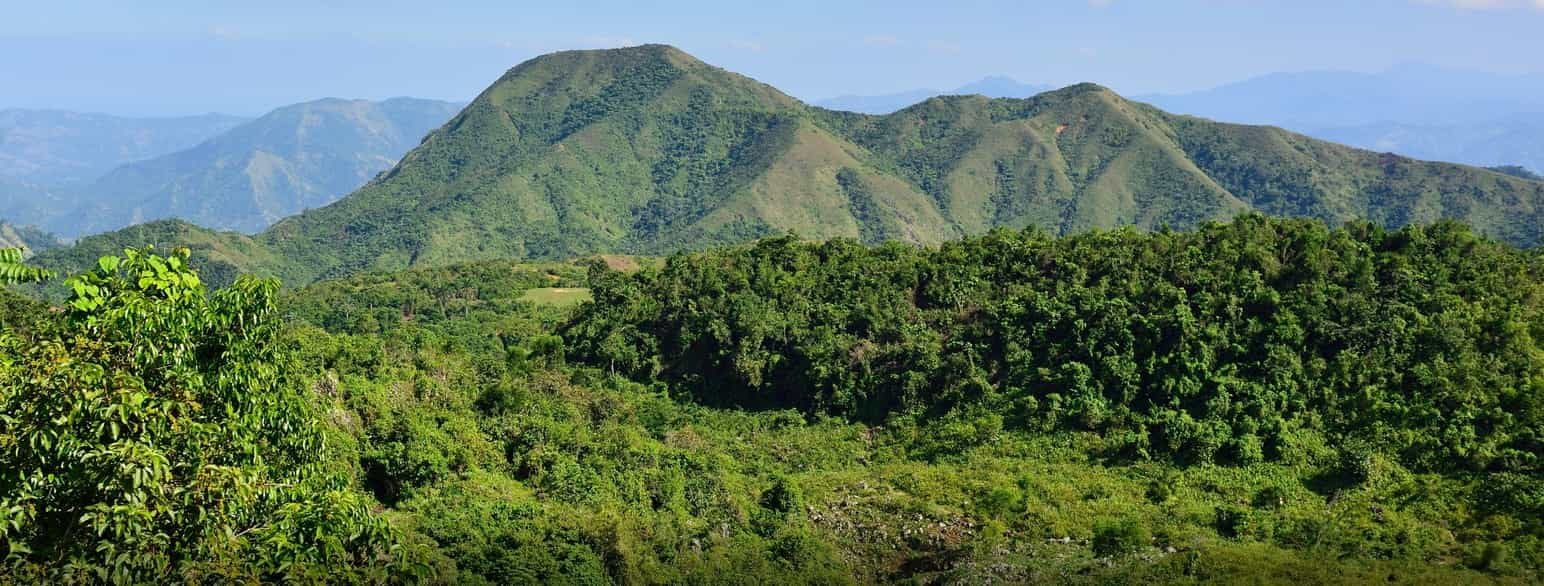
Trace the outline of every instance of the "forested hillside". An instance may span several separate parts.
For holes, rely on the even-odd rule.
[[[16,248],[23,249],[23,256],[30,256],[38,252],[60,247],[64,244],[54,235],[32,226],[17,226],[0,219],[0,248]]]
[[[214,287],[224,287],[234,282],[239,274],[253,274],[265,276],[284,276],[294,272],[288,260],[276,257],[251,237],[232,232],[217,232],[179,220],[160,220],[82,238],[70,245],[41,251],[30,262],[68,276],[90,270],[101,256],[121,254],[124,249],[154,246],[163,251],[181,247],[189,250],[191,262],[199,269],[203,281]],[[36,286],[35,292],[54,301],[62,300],[70,291],[61,281]]]
[[[600,252],[659,254],[701,248],[793,231],[805,237],[936,243],[996,227],[1038,226],[1058,235],[1119,226],[1189,228],[1246,211],[1317,218],[1334,224],[1365,218],[1390,227],[1453,217],[1484,233],[1522,246],[1538,243],[1544,184],[1472,167],[1424,162],[1337,146],[1272,128],[1229,125],[1164,113],[1088,83],[1021,100],[963,96],[935,98],[883,117],[811,109],[764,84],[703,63],[671,47],[653,45],[616,50],[567,52],[538,57],[509,71],[389,173],[335,204],[282,221],[260,238],[286,257],[306,260],[302,281],[355,272],[498,258],[553,259]]]
[[[1242,126],[1168,114],[1092,84],[1076,85],[1022,100],[959,96],[933,98],[883,117],[808,107],[771,87],[704,63],[672,47],[652,45],[624,49],[557,53],[530,60],[509,71],[393,168],[338,202],[284,219],[249,241],[273,262],[239,265],[243,270],[282,277],[293,286],[354,273],[497,259],[554,260],[599,253],[660,254],[708,248],[791,232],[807,238],[935,244],[1004,227],[1036,226],[1052,234],[1073,234],[1096,228],[1187,229],[1252,210],[1282,217],[1311,217],[1334,225],[1366,219],[1388,228],[1455,218],[1485,235],[1524,247],[1537,244],[1544,226],[1544,182],[1479,168],[1419,161],[1344,147],[1268,127]],[[241,166],[216,165],[226,179],[168,180],[181,201],[219,207],[224,198],[187,199],[231,180],[274,186]],[[316,198],[297,195],[297,201],[264,210],[292,209]],[[45,256],[38,262],[69,271],[73,267]]]
[[[595,282],[594,299],[563,332],[576,353],[607,369],[668,381],[708,403],[751,408],[790,408],[878,423],[899,413],[941,417],[972,412],[1009,428],[1099,432],[1113,455],[1189,463],[1241,464],[1306,457],[1325,446],[1383,451],[1415,471],[1539,473],[1544,404],[1537,380],[1544,367],[1536,345],[1544,268],[1537,256],[1478,240],[1460,225],[1448,223],[1388,233],[1367,223],[1329,232],[1313,221],[1275,221],[1251,214],[1226,225],[1209,225],[1196,232],[1110,232],[1051,239],[1039,231],[999,232],[930,250],[893,245],[871,249],[841,240],[818,246],[784,239],[670,260],[661,271]]]
[[[100,388],[92,369],[66,370],[62,352],[130,373],[156,401],[223,396],[231,381],[262,380],[234,405],[280,405],[321,429],[309,443],[306,487],[331,486],[336,515],[314,521],[324,535],[378,526],[355,499],[364,498],[390,523],[361,542],[308,538],[280,551],[248,538],[229,551],[195,539],[165,542],[184,567],[277,579],[329,566],[359,581],[387,575],[452,583],[1078,583],[1293,582],[1307,584],[1533,583],[1544,568],[1544,397],[1543,258],[1444,222],[1389,231],[1365,222],[1341,228],[1252,214],[1192,231],[1101,231],[1057,238],[1040,229],[1000,230],[936,247],[777,238],[656,261],[618,257],[547,263],[492,261],[352,276],[273,296],[273,284],[247,279],[211,297],[185,275],[188,257],[108,259],[75,284],[63,312],[7,312],[1,375],[0,398],[9,406],[0,439],[52,431],[37,384]],[[164,561],[113,561],[46,531],[36,511],[0,527],[0,536],[30,545],[8,567],[40,576],[113,563],[140,577]],[[86,417],[71,429],[100,441],[149,441],[180,471],[192,445],[96,427]],[[51,492],[0,483],[0,502],[15,503]],[[9,450],[6,465],[48,471],[74,459],[25,460]],[[229,465],[260,477],[282,471],[233,454]],[[109,470],[84,464],[55,472],[56,483]],[[152,534],[126,529],[93,538],[112,545]],[[61,510],[136,494],[98,491]],[[245,516],[273,509],[261,499],[236,504]],[[50,561],[59,552],[85,565],[69,569]],[[314,498],[308,487],[281,498]]]

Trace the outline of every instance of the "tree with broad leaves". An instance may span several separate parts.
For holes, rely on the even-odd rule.
[[[121,257],[102,257],[97,268],[67,281],[72,292],[60,319],[30,332],[0,331],[0,533],[0,582],[93,583],[192,582],[247,583],[286,581],[343,583],[415,581],[425,575],[385,520],[371,512],[370,501],[325,464],[322,432],[280,337],[281,322],[276,309],[277,281],[243,277],[230,287],[210,294],[187,262],[186,248],[165,256],[131,248]],[[7,270],[8,279],[29,274]]]

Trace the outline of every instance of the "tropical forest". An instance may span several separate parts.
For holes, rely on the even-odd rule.
[[[161,155],[104,154],[53,137],[47,152],[101,178],[73,183],[31,174],[10,193],[0,211],[0,358],[0,584],[1418,584],[1539,584],[1544,575],[1544,185],[1527,167],[1442,163],[1345,146],[1273,126],[1235,124],[1166,111],[1087,82],[1024,97],[936,96],[881,114],[822,108],[663,44],[549,53],[514,66],[467,102],[322,100],[254,118],[151,118],[111,127]],[[0,118],[0,172],[43,149],[6,150],[6,140],[44,140],[37,126],[107,129],[101,120],[34,115]]]

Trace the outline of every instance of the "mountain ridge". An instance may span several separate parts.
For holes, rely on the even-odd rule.
[[[812,101],[811,105],[827,109],[872,114],[889,114],[932,97],[947,95],[982,95],[993,98],[1025,98],[1054,89],[1052,85],[1023,83],[1006,76],[994,75],[982,78],[951,90],[921,89],[905,90],[888,94],[868,95],[849,94]]]
[[[191,116],[138,118],[60,110],[12,108],[0,110],[0,176],[20,182],[55,187],[78,185],[91,181],[116,166],[162,155],[193,146],[250,119],[222,114],[208,114]]]
[[[427,133],[459,109],[454,103],[399,97],[379,102],[328,98],[282,107],[185,150],[115,168],[88,187],[80,208],[66,218],[54,220],[53,229],[72,234],[89,233],[156,219],[180,217],[214,229],[256,232],[285,216],[329,203],[390,168]]]
[[[648,45],[623,49],[564,52],[541,56],[513,67],[391,169],[337,202],[283,219],[251,240],[284,265],[265,267],[298,285],[347,274],[499,258],[552,259],[599,253],[667,254],[792,232],[808,237],[933,244],[998,227],[1036,226],[1057,234],[1123,226],[1188,228],[1251,210],[1338,223],[1362,217],[1390,226],[1452,218],[1471,223],[1477,231],[1519,245],[1537,245],[1544,222],[1544,184],[1468,166],[1425,162],[1336,145],[1271,127],[1236,125],[1168,113],[1095,84],[1078,84],[1025,99],[991,99],[980,96],[934,97],[882,117],[810,107],[768,85],[699,61],[672,46]]]

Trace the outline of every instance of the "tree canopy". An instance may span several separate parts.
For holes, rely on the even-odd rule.
[[[1019,429],[1096,431],[1110,438],[1114,453],[1184,462],[1246,463],[1292,457],[1323,442],[1388,451],[1415,469],[1539,472],[1544,445],[1543,265],[1536,254],[1478,238],[1456,222],[1387,232],[1365,223],[1331,231],[1319,223],[1248,215],[1228,224],[1209,224],[1194,232],[1100,232],[1055,239],[1037,230],[1001,231],[928,250],[895,244],[872,248],[841,240],[813,244],[785,238],[669,260],[661,270],[596,278],[592,303],[564,331],[577,357],[642,378],[658,377],[712,404],[757,408],[793,408],[879,422],[896,413],[959,418],[980,409]]]
[[[276,308],[277,281],[244,277],[211,295],[187,264],[188,252],[180,249],[167,256],[132,248],[67,281],[72,293],[61,315],[45,317],[29,331],[0,330],[0,546],[7,572],[20,582],[151,582],[180,577],[193,582],[249,582],[283,580],[375,581],[415,575],[387,522],[371,513],[369,500],[323,466],[324,443],[307,394],[293,373]]]

